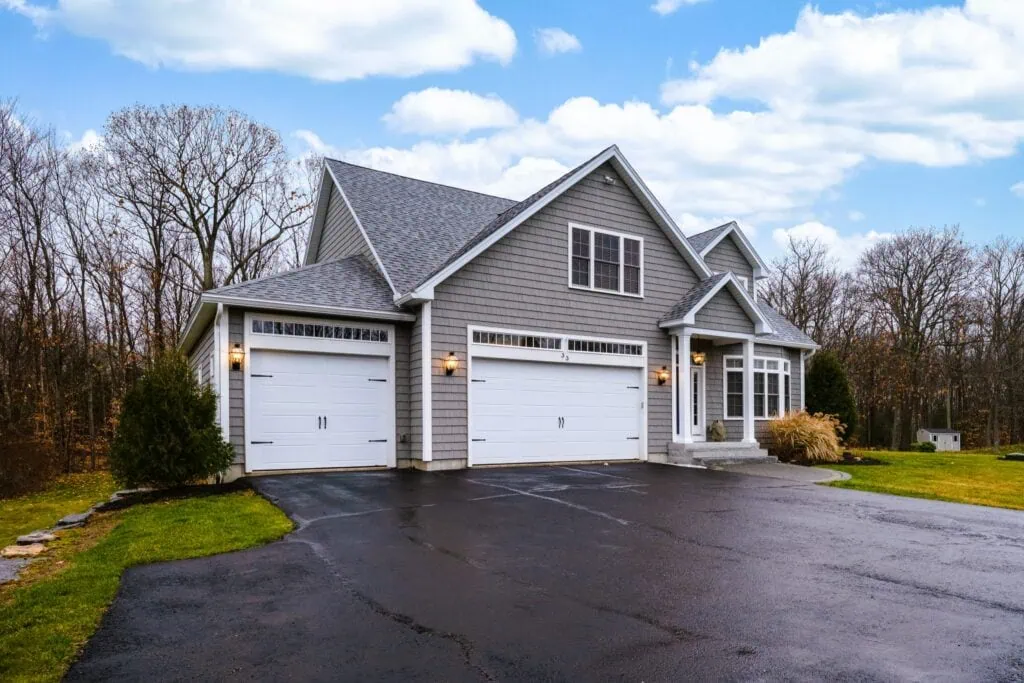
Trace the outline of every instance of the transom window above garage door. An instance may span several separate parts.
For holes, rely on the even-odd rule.
[[[536,335],[481,331],[473,331],[473,343],[482,344],[527,348],[558,350],[562,348],[562,339],[558,337],[551,337]]]
[[[297,337],[332,339],[358,341],[381,342],[386,344],[389,340],[389,334],[387,329],[346,325],[335,325],[320,323],[306,323],[258,318],[253,318],[251,324],[251,331],[256,334],[262,334]]]
[[[641,356],[643,355],[643,346],[636,344],[629,344],[588,340],[582,339],[574,339],[570,338],[568,341],[568,349],[575,352]]]

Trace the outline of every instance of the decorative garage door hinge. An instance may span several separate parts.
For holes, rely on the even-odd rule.
[[[367,442],[371,443],[384,443],[388,442],[388,439],[372,439]]]
[[[628,441],[629,440],[638,440],[641,438],[638,436],[633,436],[631,437],[626,437]]]
[[[369,378],[368,381],[373,382],[377,382],[386,383],[388,379],[383,379]]]
[[[474,383],[486,383],[486,380],[482,379],[472,379],[471,382]]]
[[[271,374],[259,374],[253,373],[249,376],[255,378],[271,378],[274,376]]]
[[[275,442],[271,441],[250,441],[251,446],[252,445],[265,445],[272,444]]]
[[[633,389],[638,390],[641,388],[638,386],[627,386],[627,389]]]
[[[474,442],[486,442],[486,439],[482,438],[475,438],[471,440]]]

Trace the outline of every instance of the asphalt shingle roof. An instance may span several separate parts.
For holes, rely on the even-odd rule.
[[[337,179],[398,292],[406,294],[442,267],[487,225],[491,224],[501,214],[518,204],[512,200],[415,179],[328,159],[326,162]]]
[[[790,342],[802,344],[815,344],[814,340],[807,335],[780,314],[772,307],[766,303],[758,301],[757,306],[773,329],[773,334],[759,335],[758,339],[763,339],[782,342]]]
[[[690,244],[699,253],[709,244],[729,228],[735,225],[731,222],[714,228],[688,237],[687,239]]]
[[[728,273],[718,273],[700,282],[692,289],[663,316],[659,322],[666,322],[680,320],[690,313],[693,309],[708,292],[712,290],[719,282],[728,276]]]
[[[218,288],[207,293],[247,299],[338,307],[369,311],[396,312],[400,310],[394,303],[391,289],[376,267],[363,256],[358,255],[306,266],[280,274]]]

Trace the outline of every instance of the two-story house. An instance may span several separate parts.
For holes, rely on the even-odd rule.
[[[804,361],[816,344],[756,297],[757,281],[765,276],[765,264],[735,222],[687,238],[614,145],[520,202],[413,179],[333,160],[326,161],[304,266],[297,270],[204,292],[181,343],[201,381],[211,383],[220,397],[220,425],[238,455],[231,476],[252,472],[377,467],[413,467],[431,470],[502,464],[639,460],[689,462],[712,453],[759,454],[769,420],[804,406]],[[710,444],[707,431],[715,420],[725,424],[727,441]]]

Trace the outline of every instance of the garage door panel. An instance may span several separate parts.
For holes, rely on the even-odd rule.
[[[371,381],[388,378],[388,358],[379,357],[254,350],[251,355],[251,374],[263,374],[269,377],[251,377],[250,402],[252,432],[247,449],[248,469],[256,470],[326,468],[386,465],[389,459],[390,415],[394,412],[392,383]]]
[[[473,461],[478,464],[486,464],[639,458],[642,417],[640,384],[643,371],[637,368],[541,363],[483,358],[474,360],[471,417]]]

